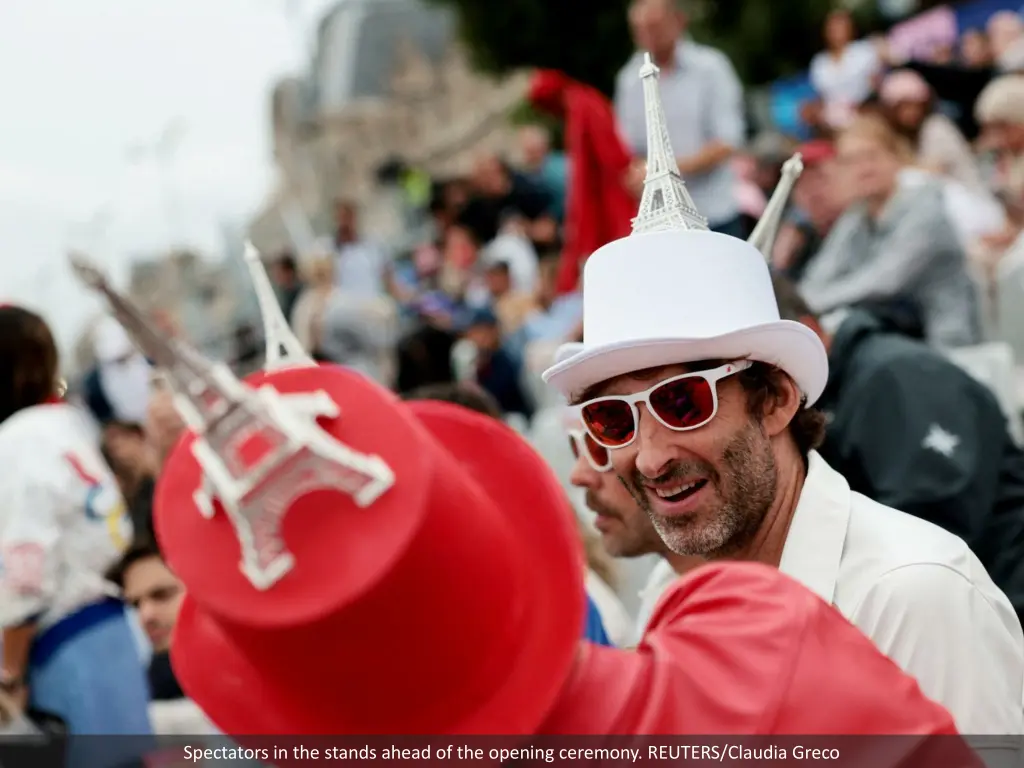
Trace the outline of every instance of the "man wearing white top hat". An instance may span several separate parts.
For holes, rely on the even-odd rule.
[[[648,59],[641,71],[648,110],[648,166],[645,187],[632,235],[604,246],[588,259],[584,277],[584,341],[581,349],[544,372],[544,379],[578,405],[589,436],[609,450],[614,470],[649,516],[667,545],[678,554],[757,561],[775,565],[829,601],[920,683],[924,692],[950,709],[962,734],[1021,734],[1024,729],[1024,635],[1013,608],[963,541],[937,527],[852,493],[846,481],[815,453],[825,427],[822,415],[812,409],[829,376],[826,352],[818,337],[798,323],[780,320],[768,266],[756,246],[712,231],[693,205],[673,159],[657,91],[657,70]],[[1018,740],[1008,740],[1003,749],[1015,749]],[[985,742],[995,754],[997,741]]]

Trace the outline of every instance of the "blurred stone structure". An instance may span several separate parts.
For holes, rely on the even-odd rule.
[[[455,37],[455,20],[447,10],[425,5],[421,0],[342,0],[322,20],[310,74],[304,79],[287,79],[279,83],[272,94],[273,145],[279,173],[278,186],[251,226],[251,239],[266,254],[290,247],[302,254],[309,246],[310,236],[330,233],[330,204],[335,198],[351,198],[362,204],[364,229],[376,237],[392,240],[403,225],[396,193],[376,184],[376,170],[393,158],[437,176],[464,172],[474,155],[483,150],[506,152],[512,150],[514,133],[506,118],[526,94],[525,74],[497,80],[473,72]]]
[[[174,326],[205,353],[218,359],[229,360],[234,356],[233,331],[239,323],[253,314],[251,307],[251,287],[235,253],[226,260],[218,262],[201,259],[194,253],[182,251],[171,254],[139,259],[132,263],[127,294],[142,308],[157,315]],[[68,373],[81,373],[91,367],[95,360],[93,340],[98,317],[81,334],[73,350]]]

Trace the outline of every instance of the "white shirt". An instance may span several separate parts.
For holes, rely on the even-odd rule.
[[[94,433],[83,414],[68,404],[53,404],[21,410],[0,424],[0,551],[0,627],[12,627],[35,617],[43,630],[86,605],[118,592],[103,578],[107,570],[115,564],[132,538],[131,524],[118,485],[99,452]]]
[[[660,559],[651,572],[645,585],[639,592],[640,602],[636,623],[636,632],[634,645],[639,642],[662,595],[675,580],[678,576],[666,560]]]
[[[852,118],[855,107],[860,104],[871,94],[873,87],[873,77],[880,71],[881,61],[874,44],[863,39],[847,45],[837,60],[827,51],[820,52],[813,57],[810,68],[810,78],[812,85],[823,101],[826,121],[833,127],[842,127]]]
[[[779,570],[801,582],[831,604],[874,641],[883,652],[918,680],[924,694],[944,705],[954,717],[961,733],[973,735],[1019,735],[1024,733],[1024,632],[1008,599],[991,580],[981,563],[961,539],[930,523],[882,505],[851,491],[845,478],[830,467],[815,451],[810,454],[808,474],[785,543]],[[987,756],[1000,750],[1001,744],[987,739],[983,749]],[[1007,739],[1006,750],[1017,750],[1017,739]]]

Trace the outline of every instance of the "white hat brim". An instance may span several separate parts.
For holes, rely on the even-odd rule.
[[[543,373],[544,381],[572,400],[594,385],[629,373],[662,366],[707,360],[749,359],[773,365],[786,372],[804,393],[808,407],[818,400],[826,385],[828,377],[828,359],[823,343],[812,330],[800,323],[787,320],[779,320],[714,337],[698,339],[656,338],[623,341],[588,348],[584,343],[580,351],[562,359]]]

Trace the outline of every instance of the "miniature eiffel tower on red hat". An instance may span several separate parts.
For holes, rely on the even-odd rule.
[[[203,483],[193,494],[199,512],[209,519],[215,515],[214,495],[232,522],[242,548],[241,570],[256,589],[268,589],[295,566],[280,534],[284,514],[298,498],[317,490],[332,489],[349,495],[359,507],[369,506],[395,482],[393,472],[381,458],[358,453],[317,426],[317,418],[338,418],[341,409],[326,392],[281,394],[271,386],[251,387],[240,381],[225,365],[208,360],[186,342],[164,336],[135,304],[112,287],[102,273],[78,256],[71,262],[80,279],[105,297],[112,312],[141,350],[163,373],[174,394],[175,405],[195,437],[191,451],[202,469]]]

